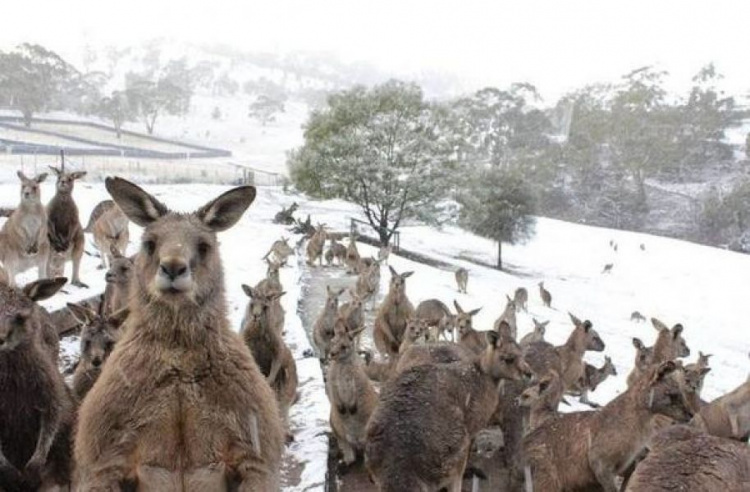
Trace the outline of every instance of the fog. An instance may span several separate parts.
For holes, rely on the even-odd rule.
[[[134,0],[127,2],[104,2],[93,0],[71,0],[64,2],[33,0],[21,2],[4,1],[0,45],[6,49],[20,42],[31,41],[49,46],[75,61],[86,43],[96,46],[105,44],[130,45],[159,37],[194,43],[226,44],[246,50],[282,53],[301,50],[334,53],[344,61],[368,62],[394,75],[404,77],[425,72],[443,72],[459,78],[464,89],[471,90],[485,85],[504,86],[517,81],[533,81],[547,102],[574,88],[595,81],[611,81],[639,66],[655,65],[670,72],[674,91],[684,89],[693,74],[708,62],[714,62],[724,75],[728,91],[744,94],[750,86],[750,64],[746,63],[745,47],[750,45],[750,32],[745,24],[750,16],[750,4],[727,1],[563,1],[486,2],[473,0],[432,2],[427,0],[405,2],[390,0],[375,2],[335,0],[316,1],[292,0],[247,3],[230,0]]]

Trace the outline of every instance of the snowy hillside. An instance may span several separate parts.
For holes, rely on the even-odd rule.
[[[457,295],[452,272],[418,264],[395,256],[390,262],[398,271],[415,270],[407,282],[407,293],[414,303],[435,297],[451,304],[456,298],[465,309],[483,308],[475,320],[476,329],[488,330],[505,305],[505,294],[511,294],[516,287],[524,286],[530,291],[529,314],[518,313],[520,336],[532,328],[531,317],[552,321],[546,332],[549,340],[561,344],[572,330],[567,311],[591,320],[607,346],[604,353],[587,354],[587,360],[600,366],[604,354],[611,355],[619,376],[607,381],[589,396],[595,401],[604,404],[625,388],[625,380],[633,364],[634,352],[630,338],[638,336],[651,345],[657,334],[650,324],[630,322],[630,313],[636,310],[670,324],[682,322],[693,361],[699,350],[713,355],[703,394],[709,400],[733,388],[748,378],[750,341],[744,321],[750,316],[750,305],[745,305],[745,280],[750,270],[750,257],[680,241],[538,219],[537,234],[527,245],[504,248],[506,264],[513,275],[482,267],[465,260],[471,258],[492,264],[496,245],[455,228],[436,230],[425,227],[405,227],[402,232],[402,246],[470,270],[469,295]],[[348,218],[358,213],[352,205],[339,201],[315,202],[283,194],[279,189],[259,188],[258,198],[238,226],[220,235],[232,325],[238,329],[247,300],[241,289],[241,283],[255,284],[265,275],[265,266],[261,259],[274,239],[292,235],[270,221],[281,206],[298,200],[301,216],[311,213],[314,222],[324,222],[333,230],[347,230]],[[300,374],[301,396],[292,411],[292,426],[297,438],[289,449],[292,461],[302,465],[287,490],[322,490],[325,478],[327,451],[328,408],[318,360],[302,356],[310,346],[296,312],[300,291],[299,278],[302,267],[292,260],[290,267],[282,270],[282,282],[288,294],[282,298],[287,315],[286,336],[295,354]],[[204,185],[146,187],[176,210],[193,210],[226,188]],[[52,309],[104,290],[103,273],[95,269],[99,259],[85,255],[81,279],[92,287],[86,290],[68,286],[69,295],[58,295],[44,304]],[[101,183],[78,183],[75,192],[83,222],[97,202],[108,197]],[[0,186],[0,206],[15,205],[19,185],[9,180]],[[552,310],[542,306],[536,284],[542,279],[553,296]],[[132,225],[130,253],[137,250],[139,230]],[[45,202],[52,197],[53,183],[44,183],[42,195]],[[614,263],[612,274],[601,274],[605,263]],[[383,270],[382,294],[387,290],[388,272]],[[361,245],[361,254],[373,254],[375,249]],[[20,283],[36,278],[32,272],[25,273]],[[608,245],[611,239],[619,245],[617,253]]]

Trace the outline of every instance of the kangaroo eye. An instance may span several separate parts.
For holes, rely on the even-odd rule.
[[[208,243],[204,242],[200,242],[198,245],[198,251],[199,255],[203,258],[205,258],[210,251],[211,247]]]
[[[507,363],[508,364],[514,364],[516,361],[516,357],[514,356],[507,356],[503,358],[503,361]]]
[[[156,245],[154,241],[152,240],[145,240],[142,244],[143,250],[149,255],[153,255],[155,251]]]

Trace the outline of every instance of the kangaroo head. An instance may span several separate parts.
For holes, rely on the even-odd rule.
[[[338,317],[334,325],[334,332],[335,334],[331,342],[329,353],[332,360],[343,360],[354,355],[356,347],[356,342],[355,342],[357,335],[363,331],[364,327],[361,327],[353,331],[346,330],[346,322],[342,317]]]
[[[675,325],[670,329],[662,322],[656,318],[652,318],[652,324],[659,333],[654,349],[658,348],[660,353],[668,359],[672,359],[680,357],[686,357],[690,355],[690,351],[682,334],[684,327],[679,323]]]
[[[534,318],[532,318],[532,319],[534,326],[534,333],[539,336],[543,338],[546,332],[546,327],[549,323],[549,320],[542,322],[540,322]]]
[[[535,384],[524,390],[518,398],[518,402],[521,406],[528,407],[533,407],[538,402],[542,400],[547,400],[548,402],[557,404],[561,398],[563,393],[563,388],[561,383],[559,374],[555,370],[550,370]]]
[[[395,304],[399,304],[402,297],[405,297],[406,279],[414,273],[410,271],[399,274],[393,267],[389,266],[389,269],[391,273],[390,288],[390,293]]]
[[[454,300],[454,306],[456,309],[457,313],[454,318],[453,325],[457,328],[460,335],[464,335],[468,333],[473,330],[472,321],[472,317],[476,315],[482,308],[478,308],[467,312],[465,312],[456,300]]]
[[[646,406],[651,413],[664,415],[680,422],[687,421],[692,417],[693,413],[685,397],[684,369],[673,361],[666,361],[652,368],[641,378],[638,389],[641,393],[641,398],[645,399]]]
[[[576,344],[584,347],[588,351],[595,351],[600,352],[604,350],[605,344],[598,334],[589,320],[582,321],[571,313],[568,313],[575,327],[574,331],[570,337],[576,339]]]
[[[603,368],[603,370],[604,374],[613,376],[617,376],[617,371],[615,367],[612,362],[611,358],[609,356],[605,356],[605,362]]]
[[[530,367],[526,363],[523,358],[522,353],[517,343],[509,337],[504,336],[492,330],[486,332],[487,342],[487,346],[485,350],[481,355],[479,359],[479,365],[482,372],[490,376],[494,381],[498,382],[502,379],[519,380],[523,378],[530,378],[532,374]]]
[[[41,331],[40,309],[36,302],[49,298],[57,292],[68,280],[63,277],[39,280],[26,285],[22,290],[0,283],[0,354],[7,351],[11,351],[23,344],[33,343],[34,337]]]
[[[35,203],[39,202],[41,198],[40,191],[40,183],[46,179],[48,173],[43,173],[33,178],[27,178],[21,170],[16,173],[21,181],[21,200],[24,202],[31,202]]]
[[[78,171],[70,173],[52,166],[48,167],[57,175],[56,188],[58,193],[63,194],[71,194],[74,188],[74,182],[79,179],[85,176],[88,172],[84,171]]]
[[[111,251],[113,255],[113,258],[109,268],[105,276],[105,281],[108,283],[120,285],[127,285],[133,276],[134,261],[131,258],[123,256],[113,245]]]
[[[329,312],[335,312],[338,310],[339,298],[343,293],[346,289],[333,290],[330,286],[326,286],[327,292],[326,304],[325,309]]]
[[[132,222],[144,228],[140,252],[137,256],[135,281],[139,294],[145,302],[173,308],[183,305],[201,306],[223,293],[223,273],[216,234],[235,225],[257,195],[253,186],[238,187],[226,192],[192,213],[172,213],[165,205],[136,185],[120,178],[106,178],[105,185],[116,203]]]
[[[87,307],[77,304],[67,303],[68,308],[75,318],[82,324],[81,339],[81,362],[87,367],[100,368],[111,353],[121,334],[121,327],[129,314],[129,308],[124,308],[108,316],[101,316]]]
[[[421,339],[426,339],[428,332],[428,327],[425,321],[419,318],[409,318],[407,321],[404,334],[404,340],[407,340],[412,343],[419,341]]]
[[[273,291],[266,292],[261,289],[255,289],[243,283],[242,288],[244,292],[250,299],[246,312],[246,319],[258,322],[266,318],[269,309],[273,303],[285,294],[285,292]]]

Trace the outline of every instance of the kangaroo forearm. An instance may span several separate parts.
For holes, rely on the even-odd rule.
[[[269,385],[273,385],[277,378],[280,371],[281,365],[280,360],[279,362],[278,357],[272,364],[269,374],[267,378]]]
[[[32,457],[36,457],[42,461],[45,461],[58,431],[60,423],[60,418],[56,415],[43,418],[41,419],[40,431],[35,450]]]

